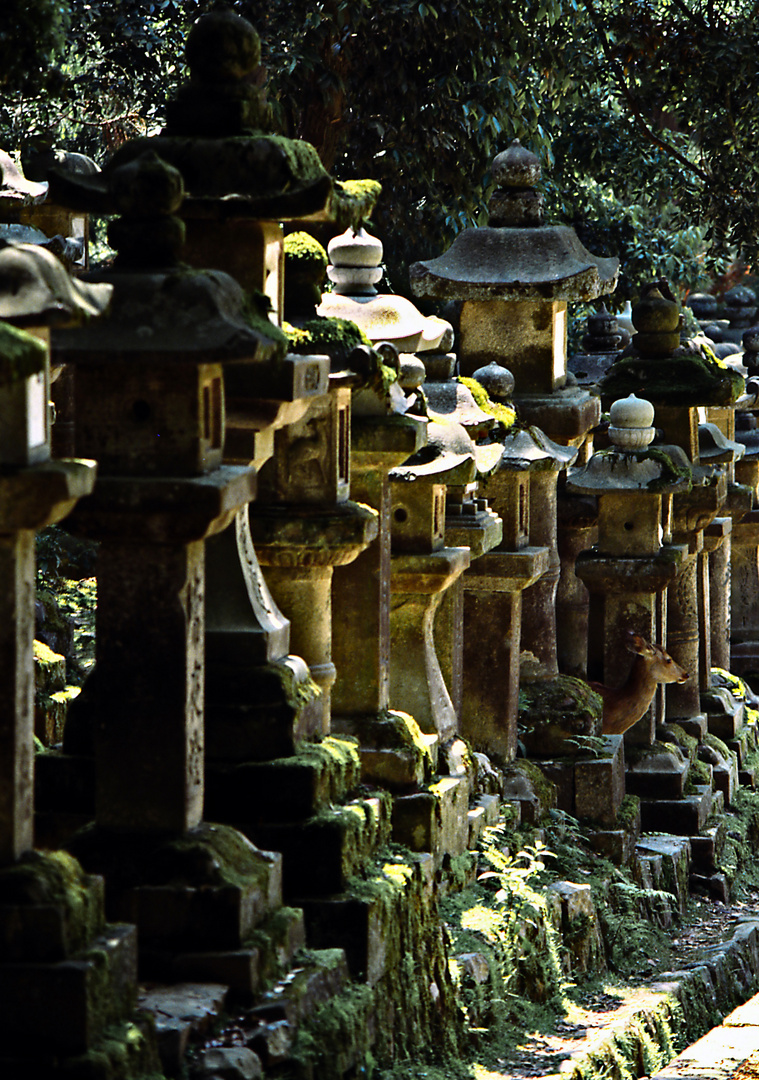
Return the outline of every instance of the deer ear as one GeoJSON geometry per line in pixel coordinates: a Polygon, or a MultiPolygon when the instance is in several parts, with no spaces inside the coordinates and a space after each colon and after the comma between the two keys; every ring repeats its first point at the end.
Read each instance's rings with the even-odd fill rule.
{"type": "Polygon", "coordinates": [[[645,640],[638,634],[628,629],[627,635],[626,646],[628,650],[634,653],[640,653],[644,651],[646,646],[645,640]]]}

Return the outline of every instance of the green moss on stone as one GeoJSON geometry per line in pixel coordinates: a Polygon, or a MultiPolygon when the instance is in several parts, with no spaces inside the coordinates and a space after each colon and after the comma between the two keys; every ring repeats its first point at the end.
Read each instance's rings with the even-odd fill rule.
{"type": "Polygon", "coordinates": [[[681,726],[675,723],[667,723],[665,730],[674,737],[677,744],[685,751],[691,762],[695,761],[699,744],[699,740],[695,737],[687,734],[681,726]]]}
{"type": "Polygon", "coordinates": [[[344,181],[334,181],[332,200],[332,211],[338,228],[344,229],[350,226],[358,228],[364,219],[369,218],[379,198],[382,188],[378,181],[371,179],[356,179],[344,181]]]}
{"type": "Polygon", "coordinates": [[[703,351],[696,353],[681,348],[673,356],[649,359],[634,355],[623,357],[616,361],[601,383],[601,393],[606,398],[614,400],[633,393],[656,404],[669,404],[687,406],[733,404],[744,390],[744,380],[739,374],[720,364],[713,355],[703,351]]]}
{"type": "Polygon", "coordinates": [[[639,797],[630,795],[625,795],[618,809],[616,820],[617,827],[625,831],[631,831],[640,823],[640,801],[639,797]]]}
{"type": "Polygon", "coordinates": [[[284,332],[270,320],[271,303],[268,297],[257,291],[246,294],[246,300],[242,314],[245,321],[253,330],[273,343],[277,348],[276,358],[283,358],[288,348],[288,339],[284,332]]]}
{"type": "Polygon", "coordinates": [[[23,330],[18,329],[4,322],[0,322],[0,387],[6,387],[44,371],[47,350],[44,344],[37,338],[23,330]]]}
{"type": "Polygon", "coordinates": [[[470,390],[478,407],[487,413],[493,416],[507,429],[512,427],[516,419],[516,409],[512,406],[492,401],[484,387],[475,379],[468,377],[459,377],[458,381],[470,390]]]}
{"type": "Polygon", "coordinates": [[[129,1022],[110,1025],[106,1030],[102,1038],[86,1053],[67,1060],[62,1074],[77,1080],[164,1080],[164,1073],[160,1063],[151,1019],[143,1015],[137,1023],[129,1022]]]}
{"type": "Polygon", "coordinates": [[[557,792],[556,785],[548,779],[535,763],[524,759],[520,759],[514,763],[514,767],[526,775],[534,792],[538,799],[543,813],[556,806],[557,798],[557,792]]]}
{"type": "Polygon", "coordinates": [[[85,947],[101,930],[104,924],[101,889],[85,872],[79,862],[65,851],[43,852],[31,851],[26,853],[15,863],[0,870],[0,905],[16,906],[37,905],[51,905],[61,910],[66,926],[67,949],[71,952],[75,952],[85,947]]]}
{"type": "Polygon", "coordinates": [[[303,231],[287,234],[284,241],[284,251],[286,263],[291,264],[299,270],[325,271],[328,264],[328,256],[323,246],[309,234],[303,231]]]}
{"type": "Polygon", "coordinates": [[[284,328],[291,351],[300,354],[328,354],[336,365],[345,365],[352,350],[360,345],[368,345],[369,341],[364,332],[352,321],[338,318],[328,318],[316,317],[297,329],[285,323],[284,328]]]}

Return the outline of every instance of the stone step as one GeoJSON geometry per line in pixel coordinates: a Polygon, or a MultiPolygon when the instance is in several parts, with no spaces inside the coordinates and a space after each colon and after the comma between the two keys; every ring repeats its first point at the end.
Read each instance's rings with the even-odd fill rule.
{"type": "MultiPolygon", "coordinates": [[[[677,799],[641,798],[641,822],[643,830],[647,832],[657,831],[682,836],[689,836],[699,833],[706,823],[710,815],[715,809],[715,802],[711,789],[706,786],[697,786],[694,794],[677,799]]],[[[722,809],[721,792],[720,796],[719,809],[722,809]]]]}
{"type": "Polygon", "coordinates": [[[141,952],[141,971],[147,977],[168,983],[203,981],[225,984],[238,1002],[249,1004],[252,998],[264,987],[282,976],[289,967],[297,950],[305,947],[305,931],[302,910],[283,906],[259,925],[238,949],[179,953],[141,952]]]}
{"type": "Polygon", "coordinates": [[[206,822],[177,837],[120,834],[94,829],[79,834],[70,845],[86,870],[102,874],[106,881],[106,913],[112,920],[134,923],[139,929],[141,953],[147,957],[156,952],[214,952],[239,949],[258,924],[282,905],[282,858],[278,853],[257,849],[245,836],[228,826],[206,822]]]}
{"type": "Polygon", "coordinates": [[[286,899],[298,902],[305,897],[321,896],[341,891],[350,877],[361,871],[369,859],[391,839],[391,798],[386,792],[378,792],[373,795],[355,799],[343,805],[329,808],[303,822],[261,823],[239,823],[238,827],[255,843],[283,854],[283,892],[286,899]]]}
{"type": "MultiPolygon", "coordinates": [[[[299,971],[294,977],[293,985],[305,990],[305,1000],[311,1006],[303,1014],[299,1022],[293,1022],[283,1017],[261,1022],[247,1039],[247,1046],[253,1050],[262,1062],[266,1076],[295,1076],[300,1080],[317,1080],[321,1076],[345,1078],[356,1076],[356,1068],[366,1062],[375,1040],[375,1003],[369,987],[348,985],[335,994],[324,996],[324,983],[318,991],[320,979],[299,971]]],[[[283,988],[283,994],[288,995],[289,988],[283,988]]],[[[329,950],[337,954],[341,950],[329,950]]],[[[286,1004],[281,1011],[287,1012],[286,1004]]]]}
{"type": "Polygon", "coordinates": [[[303,820],[334,804],[342,803],[361,783],[361,761],[355,739],[328,737],[321,742],[302,747],[292,756],[268,762],[245,762],[236,764],[207,762],[205,777],[205,817],[210,820],[226,821],[257,820],[265,822],[287,822],[303,820]]]}
{"type": "Polygon", "coordinates": [[[482,837],[485,829],[494,825],[499,821],[501,810],[501,799],[496,795],[480,795],[475,801],[473,806],[468,810],[468,840],[467,847],[471,850],[475,848],[482,837]]]}
{"type": "Polygon", "coordinates": [[[169,986],[158,986],[142,989],[138,996],[138,1008],[150,1014],[154,1022],[161,1063],[167,1074],[173,1076],[178,1075],[184,1064],[184,1059],[191,1038],[202,1038],[219,1019],[225,1007],[228,991],[228,986],[209,983],[192,983],[188,982],[169,986]]]}
{"type": "Polygon", "coordinates": [[[438,931],[434,861],[429,854],[397,856],[378,860],[364,878],[351,881],[345,891],[329,897],[308,899],[302,902],[309,944],[317,948],[343,948],[352,977],[374,988],[384,979],[397,977],[411,941],[422,947],[421,935],[438,931]]]}
{"type": "Polygon", "coordinates": [[[31,1045],[36,1056],[50,1054],[65,1056],[84,1054],[93,1047],[109,1024],[122,1021],[130,1014],[137,967],[137,933],[134,926],[111,925],[84,950],[60,962],[29,962],[0,964],[0,1042],[2,1053],[11,1056],[28,1054],[31,1045]]]}
{"type": "Polygon", "coordinates": [[[293,1028],[300,1024],[313,1014],[317,1008],[331,1000],[347,986],[350,980],[347,961],[344,950],[339,948],[309,950],[285,976],[264,993],[249,1015],[265,1024],[284,1020],[293,1028]]]}
{"type": "Polygon", "coordinates": [[[689,888],[691,850],[689,838],[682,836],[649,836],[643,835],[636,846],[636,858],[634,868],[634,876],[637,884],[643,889],[664,891],[675,897],[680,911],[684,911],[687,903],[689,888]]]}
{"type": "Polygon", "coordinates": [[[404,845],[414,852],[427,852],[432,854],[437,868],[441,866],[446,856],[455,857],[464,853],[467,849],[469,834],[468,801],[469,785],[468,778],[442,777],[418,793],[397,797],[393,800],[392,815],[392,835],[395,842],[404,845]]]}
{"type": "Polygon", "coordinates": [[[708,876],[717,871],[720,865],[725,848],[727,836],[727,825],[724,818],[703,829],[699,834],[690,837],[691,858],[693,871],[699,874],[708,876]]]}
{"type": "Polygon", "coordinates": [[[437,735],[423,733],[412,716],[396,710],[389,710],[375,717],[332,717],[332,731],[354,736],[358,740],[361,765],[365,782],[398,791],[420,786],[431,779],[438,765],[439,740],[437,735]]]}

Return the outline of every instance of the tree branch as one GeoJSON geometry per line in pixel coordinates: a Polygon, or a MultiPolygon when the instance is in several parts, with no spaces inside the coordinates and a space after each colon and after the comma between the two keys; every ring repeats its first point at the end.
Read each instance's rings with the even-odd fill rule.
{"type": "Polygon", "coordinates": [[[702,28],[706,28],[707,24],[702,14],[692,11],[683,0],[672,0],[673,5],[678,8],[688,20],[690,22],[702,28]]]}
{"type": "Polygon", "coordinates": [[[621,63],[612,53],[596,12],[592,0],[584,0],[585,7],[599,39],[603,53],[610,66],[632,116],[645,138],[707,183],[711,182],[709,174],[696,165],[669,143],[657,136],[646,119],[639,104],[627,83],[621,63]]]}

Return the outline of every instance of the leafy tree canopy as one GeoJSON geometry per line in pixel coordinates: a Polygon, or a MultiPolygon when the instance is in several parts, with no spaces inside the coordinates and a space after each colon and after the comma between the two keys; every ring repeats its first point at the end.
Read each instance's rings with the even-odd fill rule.
{"type": "MultiPolygon", "coordinates": [[[[600,254],[618,254],[624,267],[622,296],[634,293],[641,281],[665,274],[682,287],[698,286],[705,272],[740,252],[753,263],[759,254],[759,160],[754,149],[759,126],[757,0],[521,0],[519,5],[497,0],[315,0],[306,7],[281,0],[242,0],[232,6],[251,20],[261,33],[268,96],[283,131],[316,144],[326,166],[341,178],[371,176],[383,182],[384,194],[375,216],[397,289],[404,288],[400,267],[414,259],[439,254],[461,227],[487,221],[491,158],[517,136],[543,159],[548,215],[574,223],[589,248],[600,254]]],[[[51,128],[62,144],[102,157],[126,138],[159,128],[165,103],[182,75],[182,38],[191,21],[214,4],[197,0],[8,0],[11,15],[0,16],[0,54],[5,92],[0,110],[0,140],[13,150],[33,128],[51,128]]]]}

